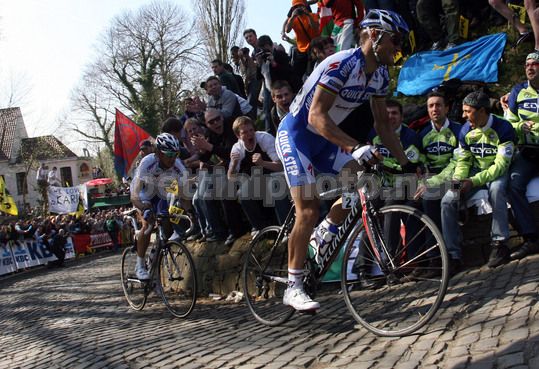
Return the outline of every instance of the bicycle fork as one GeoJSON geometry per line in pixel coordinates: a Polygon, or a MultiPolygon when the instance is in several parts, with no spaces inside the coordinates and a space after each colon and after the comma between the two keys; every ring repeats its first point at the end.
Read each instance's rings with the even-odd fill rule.
{"type": "Polygon", "coordinates": [[[362,209],[362,218],[366,233],[377,263],[384,274],[389,277],[392,276],[392,272],[396,267],[394,261],[391,257],[385,241],[383,235],[382,227],[376,215],[375,210],[371,203],[366,198],[364,191],[359,191],[360,200],[362,209]]]}

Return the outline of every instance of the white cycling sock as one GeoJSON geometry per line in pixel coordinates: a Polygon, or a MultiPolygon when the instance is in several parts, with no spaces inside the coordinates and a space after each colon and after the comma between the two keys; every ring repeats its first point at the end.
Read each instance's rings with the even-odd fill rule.
{"type": "Polygon", "coordinates": [[[320,223],[319,227],[321,226],[327,229],[333,233],[336,234],[338,231],[338,229],[342,223],[341,224],[337,224],[332,221],[326,216],[322,222],[320,223]]]}
{"type": "Polygon", "coordinates": [[[292,288],[302,288],[303,286],[303,278],[304,274],[302,269],[293,269],[289,268],[288,271],[288,275],[289,287],[292,288]]]}

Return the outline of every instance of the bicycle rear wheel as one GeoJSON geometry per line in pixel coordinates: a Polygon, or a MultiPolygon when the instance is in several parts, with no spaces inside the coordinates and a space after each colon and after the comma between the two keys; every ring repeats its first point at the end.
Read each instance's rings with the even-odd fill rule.
{"type": "Polygon", "coordinates": [[[136,310],[142,310],[146,304],[147,298],[147,282],[140,281],[135,274],[135,269],[137,257],[136,246],[134,245],[123,250],[121,265],[121,283],[124,294],[130,306],[136,310]]]}
{"type": "Polygon", "coordinates": [[[173,241],[168,241],[160,253],[158,265],[158,283],[161,296],[166,307],[173,316],[183,318],[190,314],[195,305],[197,296],[197,286],[196,271],[194,263],[190,253],[184,244],[173,241]]]}
{"type": "Polygon", "coordinates": [[[375,231],[374,236],[382,237],[386,246],[380,251],[372,247],[371,240],[362,224],[358,224],[353,230],[348,240],[344,255],[341,274],[342,288],[347,306],[358,323],[377,335],[391,337],[408,335],[423,327],[434,315],[443,301],[448,283],[448,258],[443,238],[433,221],[421,212],[409,206],[392,205],[380,209],[375,220],[381,226],[385,225],[381,235],[375,231]]]}
{"type": "Polygon", "coordinates": [[[288,250],[287,239],[283,240],[277,244],[277,239],[281,228],[277,226],[270,226],[263,229],[251,242],[244,262],[243,275],[243,288],[247,304],[251,312],[258,321],[269,326],[277,326],[287,321],[293,314],[295,310],[289,306],[283,305],[283,294],[287,287],[288,275],[288,250]]]}

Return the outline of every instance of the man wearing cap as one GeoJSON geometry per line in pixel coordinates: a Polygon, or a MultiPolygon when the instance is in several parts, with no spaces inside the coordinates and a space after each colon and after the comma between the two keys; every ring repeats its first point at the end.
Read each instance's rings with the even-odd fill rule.
{"type": "Polygon", "coordinates": [[[538,102],[539,96],[539,52],[533,52],[526,57],[525,70],[527,80],[513,87],[508,99],[508,108],[505,112],[506,119],[512,123],[517,135],[519,149],[509,171],[509,184],[508,193],[511,206],[519,232],[525,241],[518,250],[511,255],[511,259],[520,259],[530,254],[539,252],[539,247],[537,229],[537,224],[526,195],[527,186],[531,179],[539,174],[539,106],[538,102]]]}
{"type": "MultiPolygon", "coordinates": [[[[143,158],[150,154],[154,153],[154,148],[152,143],[150,140],[146,139],[141,142],[139,147],[140,155],[140,156],[135,163],[134,168],[137,168],[140,164],[143,158]]],[[[96,178],[98,177],[93,177],[96,178]]]]}
{"type": "Polygon", "coordinates": [[[492,207],[492,224],[491,228],[492,250],[488,263],[489,268],[494,268],[509,261],[509,251],[506,241],[509,237],[509,230],[506,189],[508,180],[508,171],[514,151],[515,132],[511,124],[505,120],[490,114],[490,99],[484,92],[476,91],[467,95],[462,102],[463,116],[467,121],[462,128],[459,135],[459,142],[460,146],[455,152],[457,163],[452,179],[458,182],[459,190],[449,190],[442,199],[442,227],[447,249],[453,264],[452,268],[458,270],[461,265],[462,252],[461,247],[462,235],[458,223],[459,204],[461,199],[465,201],[480,189],[487,188],[489,193],[489,201],[492,207]]]}

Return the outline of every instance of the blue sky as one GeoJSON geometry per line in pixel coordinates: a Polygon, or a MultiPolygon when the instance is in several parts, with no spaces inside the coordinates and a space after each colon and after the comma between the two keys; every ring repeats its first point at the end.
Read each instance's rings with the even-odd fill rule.
{"type": "MultiPolygon", "coordinates": [[[[149,0],[0,0],[0,95],[2,104],[12,81],[24,86],[28,92],[22,100],[21,108],[29,136],[52,134],[62,137],[64,133],[58,125],[59,118],[65,115],[69,108],[69,99],[72,90],[79,81],[85,66],[94,59],[94,47],[100,35],[108,26],[112,18],[128,10],[133,10],[153,1],[149,0]]],[[[269,34],[274,41],[279,41],[281,27],[291,3],[285,0],[268,1],[258,0],[245,0],[247,11],[246,27],[257,29],[258,34],[269,34]]],[[[191,13],[191,0],[175,0],[187,12],[191,13]]],[[[63,139],[73,148],[77,148],[77,144],[67,137],[63,139]]]]}

